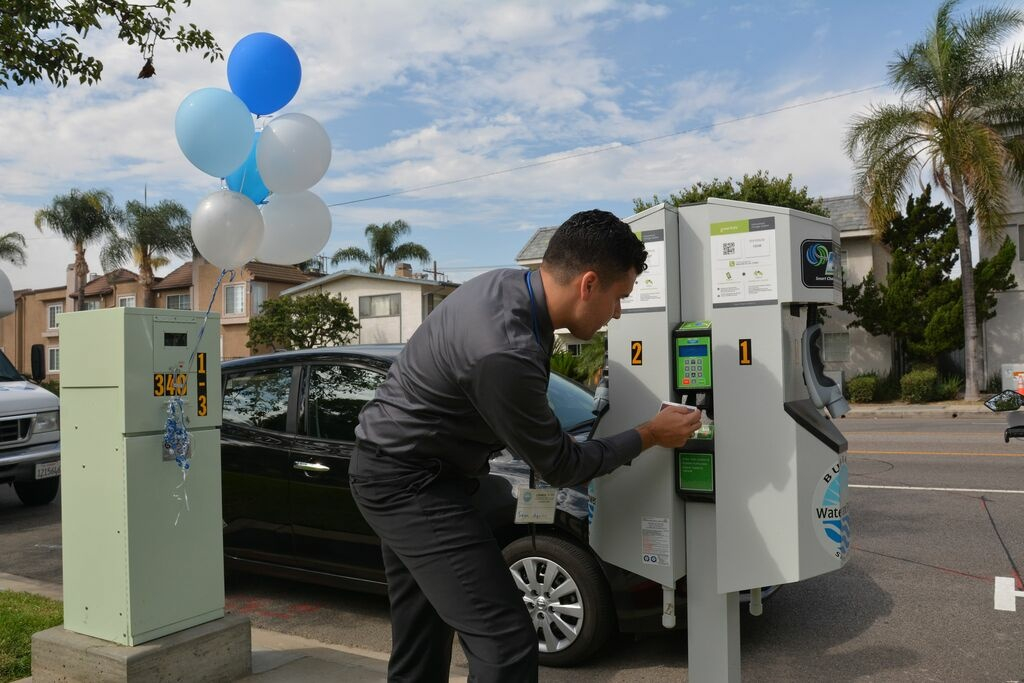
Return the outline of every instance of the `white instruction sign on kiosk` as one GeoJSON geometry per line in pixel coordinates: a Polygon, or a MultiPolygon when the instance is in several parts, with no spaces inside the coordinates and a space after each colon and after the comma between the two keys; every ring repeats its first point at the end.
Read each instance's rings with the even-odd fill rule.
{"type": "Polygon", "coordinates": [[[671,539],[670,532],[670,517],[642,517],[641,524],[642,559],[643,564],[668,564],[670,560],[671,539]]]}
{"type": "Polygon", "coordinates": [[[642,241],[647,252],[646,269],[637,278],[630,296],[621,301],[621,309],[635,311],[653,311],[664,310],[666,305],[666,246],[664,230],[647,230],[637,232],[637,237],[642,241]]]}
{"type": "Polygon", "coordinates": [[[776,266],[775,217],[761,217],[748,219],[711,223],[712,273],[712,302],[714,306],[742,304],[761,301],[775,301],[778,297],[778,288],[776,266]]]}

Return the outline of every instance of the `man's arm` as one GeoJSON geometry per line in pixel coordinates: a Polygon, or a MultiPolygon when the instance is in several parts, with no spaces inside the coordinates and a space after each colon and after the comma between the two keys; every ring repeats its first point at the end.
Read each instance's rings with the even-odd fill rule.
{"type": "Polygon", "coordinates": [[[547,374],[537,360],[510,352],[499,352],[479,360],[470,371],[465,388],[476,409],[503,443],[537,470],[545,481],[555,486],[575,485],[604,474],[631,460],[644,450],[654,445],[681,445],[699,426],[699,410],[690,414],[667,409],[647,423],[612,436],[580,443],[562,430],[547,401],[547,374]]]}

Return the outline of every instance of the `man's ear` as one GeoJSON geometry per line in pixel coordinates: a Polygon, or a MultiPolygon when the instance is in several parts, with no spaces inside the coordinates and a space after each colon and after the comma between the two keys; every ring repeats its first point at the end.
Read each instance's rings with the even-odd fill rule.
{"type": "Polygon", "coordinates": [[[598,286],[598,277],[596,272],[592,271],[586,271],[581,277],[579,283],[579,292],[581,300],[587,301],[597,290],[598,286]]]}

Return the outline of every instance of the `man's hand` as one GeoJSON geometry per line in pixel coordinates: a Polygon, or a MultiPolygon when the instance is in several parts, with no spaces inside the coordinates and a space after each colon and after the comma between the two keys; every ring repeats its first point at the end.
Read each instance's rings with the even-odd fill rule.
{"type": "Polygon", "coordinates": [[[643,445],[643,450],[656,446],[671,448],[681,447],[701,425],[701,411],[697,409],[689,409],[671,406],[666,406],[651,420],[641,425],[636,428],[642,439],[643,445]]]}

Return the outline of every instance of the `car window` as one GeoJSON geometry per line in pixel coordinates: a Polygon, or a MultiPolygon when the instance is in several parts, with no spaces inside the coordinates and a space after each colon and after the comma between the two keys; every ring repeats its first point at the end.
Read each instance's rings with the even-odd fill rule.
{"type": "Polygon", "coordinates": [[[373,397],[376,389],[385,379],[385,375],[377,371],[349,365],[319,365],[310,367],[306,417],[306,432],[310,437],[344,441],[354,441],[359,412],[367,401],[373,397]]]}
{"type": "Polygon", "coordinates": [[[286,427],[289,396],[292,378],[292,367],[281,367],[268,369],[256,370],[225,377],[223,391],[223,421],[275,431],[285,431],[286,427]]]}
{"type": "Polygon", "coordinates": [[[548,402],[563,429],[571,429],[583,423],[594,419],[593,408],[593,396],[585,389],[579,385],[555,373],[551,373],[548,390],[548,402]]]}

